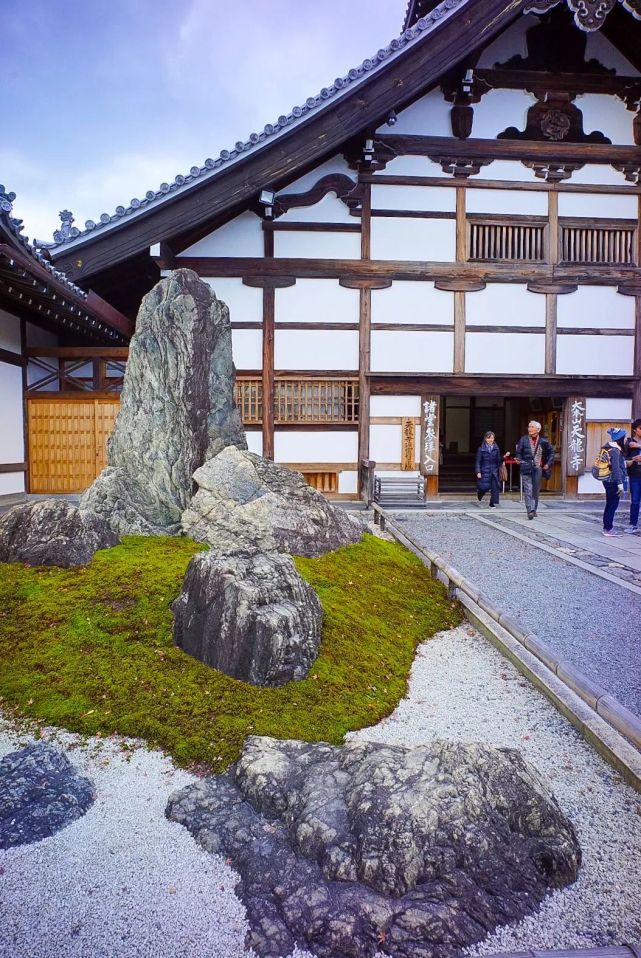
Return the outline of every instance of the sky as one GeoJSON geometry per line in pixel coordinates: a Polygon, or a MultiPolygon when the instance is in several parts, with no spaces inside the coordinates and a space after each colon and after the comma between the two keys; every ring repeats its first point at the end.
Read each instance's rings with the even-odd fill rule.
{"type": "Polygon", "coordinates": [[[407,0],[155,0],[0,0],[3,25],[3,119],[0,137],[0,183],[16,194],[13,215],[24,220],[24,235],[50,241],[62,209],[71,209],[79,228],[122,205],[212,157],[265,126],[373,54],[401,32],[407,0]]]}

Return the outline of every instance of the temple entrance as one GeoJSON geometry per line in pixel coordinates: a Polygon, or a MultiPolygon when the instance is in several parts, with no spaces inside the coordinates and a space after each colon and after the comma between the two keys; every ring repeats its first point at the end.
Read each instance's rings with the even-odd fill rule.
{"type": "MultiPolygon", "coordinates": [[[[542,435],[554,445],[556,453],[552,478],[542,484],[542,493],[562,494],[560,453],[563,400],[558,398],[476,396],[446,396],[441,398],[440,423],[440,445],[441,461],[439,475],[439,493],[471,493],[475,487],[474,469],[476,453],[485,432],[492,429],[502,453],[514,452],[518,439],[527,432],[527,424],[532,418],[542,423],[542,435]]],[[[513,489],[518,491],[518,469],[514,468],[513,489]]]]}

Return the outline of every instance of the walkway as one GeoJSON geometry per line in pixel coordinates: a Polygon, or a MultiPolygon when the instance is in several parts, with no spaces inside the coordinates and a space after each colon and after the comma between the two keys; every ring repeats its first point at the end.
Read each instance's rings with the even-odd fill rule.
{"type": "Polygon", "coordinates": [[[498,510],[480,509],[470,502],[452,502],[450,511],[395,512],[394,521],[416,542],[441,556],[475,584],[499,607],[540,637],[552,649],[614,695],[624,705],[641,717],[641,536],[607,539],[601,535],[601,506],[597,503],[586,505],[542,506],[537,519],[529,522],[521,505],[507,502],[498,510]]]}

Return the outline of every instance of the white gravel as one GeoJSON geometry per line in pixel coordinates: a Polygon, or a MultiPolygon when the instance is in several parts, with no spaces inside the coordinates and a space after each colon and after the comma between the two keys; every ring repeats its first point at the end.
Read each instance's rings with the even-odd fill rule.
{"type": "MultiPolygon", "coordinates": [[[[222,859],[203,853],[183,827],[165,820],[164,809],[169,793],[195,779],[160,753],[123,739],[87,739],[55,731],[53,740],[96,785],[98,799],[87,815],[53,837],[33,845],[0,851],[0,957],[10,958],[252,958],[243,946],[246,928],[244,908],[232,892],[237,877],[222,859]]],[[[408,696],[391,716],[376,726],[354,734],[357,738],[408,745],[425,743],[437,737],[481,741],[500,747],[518,747],[545,778],[577,830],[584,855],[580,878],[573,887],[550,895],[533,917],[498,931],[470,953],[483,954],[512,950],[599,946],[641,940],[641,796],[625,785],[545,699],[466,623],[421,645],[413,667],[408,696]]],[[[0,725],[0,757],[29,741],[6,723],[0,725]]],[[[296,951],[293,958],[312,958],[306,951],[296,951]]]]}

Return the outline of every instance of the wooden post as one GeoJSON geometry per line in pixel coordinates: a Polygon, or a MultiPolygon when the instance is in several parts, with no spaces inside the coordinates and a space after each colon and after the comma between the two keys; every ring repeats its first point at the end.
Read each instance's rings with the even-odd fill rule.
{"type": "Polygon", "coordinates": [[[29,447],[28,410],[28,400],[27,396],[28,388],[28,363],[26,359],[27,353],[27,344],[26,319],[20,318],[20,349],[21,357],[25,360],[22,366],[22,387],[23,395],[22,399],[23,419],[23,457],[28,466],[24,475],[25,493],[30,491],[29,447]]]}
{"type": "MultiPolygon", "coordinates": [[[[274,334],[275,312],[275,292],[274,287],[265,285],[263,289],[263,324],[262,363],[262,419],[263,457],[270,459],[274,459],[274,334]]],[[[264,230],[264,253],[266,258],[274,258],[274,233],[270,230],[264,230]]]]}
{"type": "MultiPolygon", "coordinates": [[[[370,370],[371,342],[371,288],[361,288],[359,304],[359,412],[358,435],[358,461],[369,460],[370,401],[370,387],[368,375],[370,370]]],[[[371,251],[371,184],[364,184],[363,188],[361,230],[361,260],[369,260],[371,251]]]]}
{"type": "MultiPolygon", "coordinates": [[[[454,291],[454,340],[453,373],[461,373],[465,371],[465,339],[466,315],[465,308],[466,304],[464,291],[454,291]]],[[[467,254],[466,192],[464,186],[456,188],[456,262],[461,264],[466,262],[467,254]]]]}
{"type": "MultiPolygon", "coordinates": [[[[637,295],[635,298],[635,327],[634,360],[633,372],[634,378],[632,408],[632,420],[641,417],[641,296],[637,295]]],[[[638,216],[636,262],[637,266],[641,266],[641,195],[638,196],[638,216]]]]}
{"type": "Polygon", "coordinates": [[[549,261],[550,265],[557,265],[559,261],[559,231],[558,208],[558,192],[553,188],[548,194],[548,209],[549,231],[548,243],[549,261]]]}
{"type": "Polygon", "coordinates": [[[440,453],[439,434],[440,412],[440,396],[423,394],[421,398],[421,473],[425,478],[425,497],[432,497],[438,495],[438,482],[440,453]]]}
{"type": "Polygon", "coordinates": [[[557,293],[546,293],[546,314],[545,337],[545,374],[556,374],[557,332],[557,293]]]}

